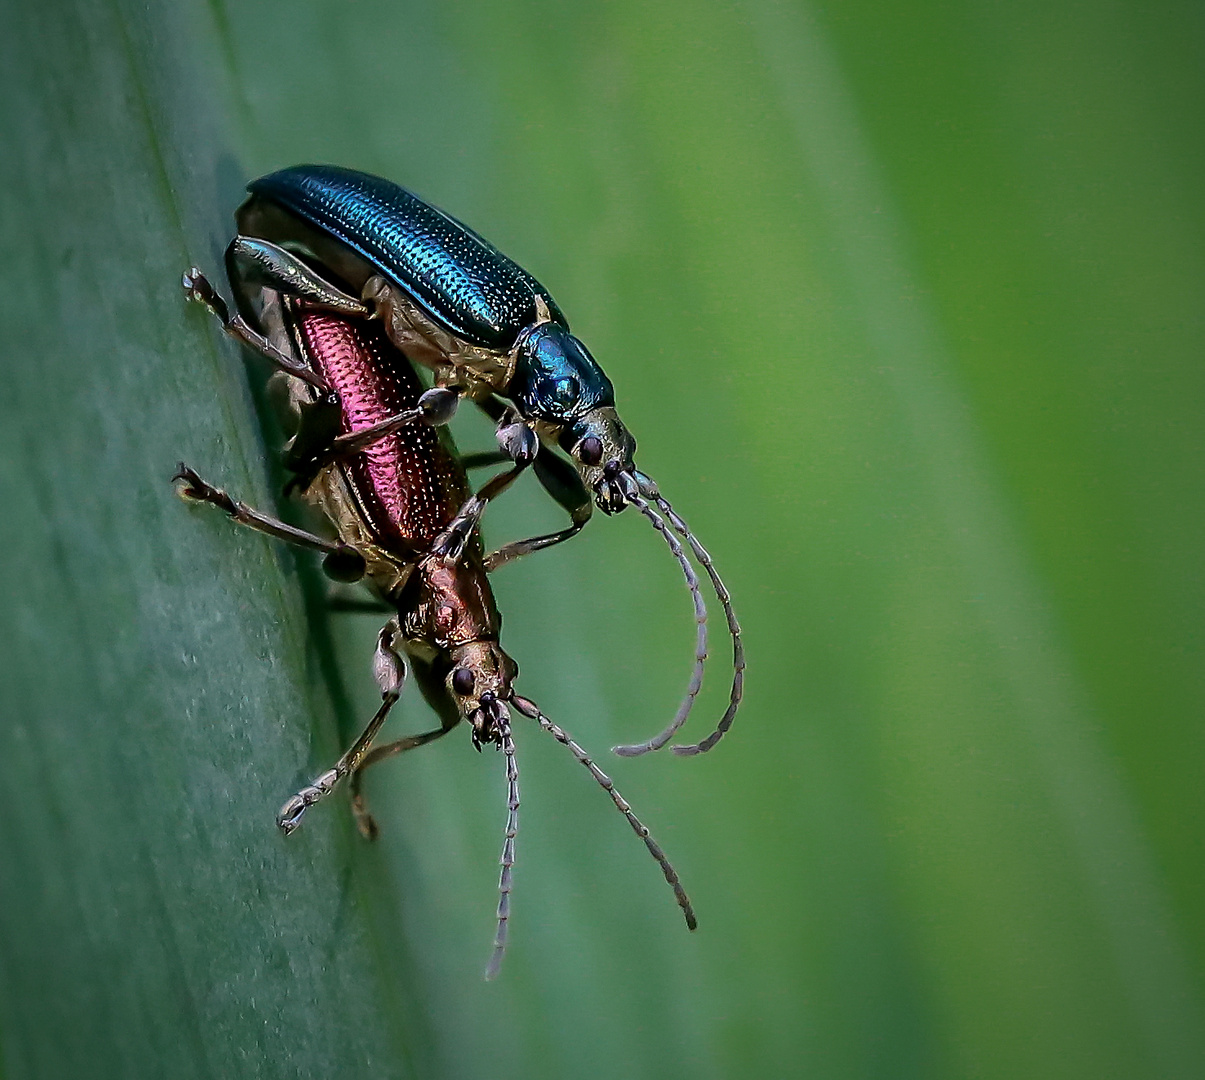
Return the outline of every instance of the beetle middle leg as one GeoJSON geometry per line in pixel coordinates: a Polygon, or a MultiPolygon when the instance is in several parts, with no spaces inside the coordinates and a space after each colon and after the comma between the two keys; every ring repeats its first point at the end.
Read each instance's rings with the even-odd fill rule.
{"type": "Polygon", "coordinates": [[[306,809],[330,793],[340,779],[357,770],[365,759],[370,746],[392,707],[399,698],[406,671],[404,660],[393,644],[394,638],[401,631],[395,617],[383,627],[379,635],[373,663],[374,675],[382,692],[382,704],[361,734],[333,766],[287,800],[277,814],[277,824],[287,836],[296,829],[306,809]]]}
{"type": "Polygon", "coordinates": [[[326,601],[326,610],[335,614],[371,614],[376,615],[389,614],[396,609],[385,601],[375,596],[349,596],[339,592],[333,592],[326,601]]]}
{"type": "Polygon", "coordinates": [[[562,542],[577,534],[592,516],[593,501],[574,468],[546,447],[538,444],[532,430],[519,422],[499,427],[499,441],[505,448],[499,452],[488,452],[471,456],[475,459],[465,463],[469,467],[499,463],[509,459],[515,462],[512,468],[492,478],[465,503],[434,544],[432,550],[449,561],[457,561],[489,502],[504,492],[528,467],[533,467],[540,484],[570,514],[571,524],[562,530],[509,543],[486,557],[485,566],[488,573],[515,559],[562,542]]]}
{"type": "Polygon", "coordinates": [[[357,432],[339,434],[343,422],[342,411],[338,395],[333,391],[319,395],[312,401],[300,404],[297,430],[284,455],[284,465],[293,475],[284,489],[287,495],[294,488],[304,493],[323,469],[337,462],[351,457],[383,438],[396,433],[410,424],[421,423],[437,426],[447,423],[456,410],[457,395],[452,391],[441,388],[433,388],[420,395],[416,407],[405,410],[357,432]]]}

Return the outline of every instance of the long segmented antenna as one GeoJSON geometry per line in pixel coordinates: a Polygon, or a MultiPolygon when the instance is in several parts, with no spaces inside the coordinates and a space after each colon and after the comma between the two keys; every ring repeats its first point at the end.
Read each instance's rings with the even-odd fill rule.
{"type": "Polygon", "coordinates": [[[611,780],[567,733],[548,719],[532,701],[513,694],[510,701],[520,713],[538,722],[541,727],[571,751],[580,763],[588,769],[616,806],[627,819],[633,830],[644,843],[652,857],[656,860],[682,911],[689,930],[697,929],[697,920],[693,908],[676,872],[663,850],[617,790],[611,780]]]}
{"type": "Polygon", "coordinates": [[[710,555],[695,537],[685,522],[659,492],[653,482],[642,474],[637,474],[642,489],[646,490],[666,516],[673,528],[686,540],[698,561],[704,568],[711,580],[717,596],[723,608],[733,643],[733,660],[734,670],[729,705],[714,731],[701,742],[694,744],[675,745],[672,749],[676,755],[689,756],[709,751],[730,728],[742,699],[745,659],[740,627],[731,603],[730,594],[716,570],[710,555]]]}
{"type": "Polygon", "coordinates": [[[682,568],[694,602],[697,636],[694,668],[687,693],[670,725],[654,737],[642,743],[613,747],[613,752],[621,756],[632,757],[662,748],[682,726],[689,715],[702,686],[705,662],[708,656],[707,613],[695,572],[678,540],[669,530],[664,521],[639,494],[633,484],[624,496],[640,509],[666,541],[682,568]]]}
{"type": "Polygon", "coordinates": [[[518,829],[518,812],[520,803],[519,778],[514,744],[508,725],[502,729],[502,748],[507,761],[508,813],[503,850],[500,860],[499,899],[497,914],[497,926],[492,956],[487,966],[484,977],[488,981],[497,977],[506,950],[510,909],[510,895],[513,884],[513,868],[515,861],[515,840],[518,829]]]}

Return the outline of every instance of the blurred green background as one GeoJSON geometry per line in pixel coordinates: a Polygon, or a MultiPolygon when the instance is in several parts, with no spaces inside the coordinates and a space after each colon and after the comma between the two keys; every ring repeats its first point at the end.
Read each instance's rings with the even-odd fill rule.
{"type": "MultiPolygon", "coordinates": [[[[207,4],[0,1],[1,559],[0,564],[0,1075],[28,1077],[622,1077],[1144,1078],[1205,1076],[1202,619],[1205,14],[1199,4],[1112,2],[603,3],[212,0],[207,4]],[[716,555],[747,631],[748,699],[730,736],[707,758],[615,760],[606,748],[660,730],[685,687],[692,640],[688,600],[664,545],[630,512],[495,577],[522,689],[596,754],[675,859],[702,921],[689,936],[655,868],[589,776],[533,727],[518,731],[524,791],[511,950],[501,980],[484,984],[505,808],[502,759],[471,753],[465,732],[379,770],[368,787],[384,831],[375,848],[358,840],[343,800],[330,800],[286,844],[271,823],[281,799],[329,763],[373,709],[372,617],[327,615],[314,562],[176,501],[166,481],[179,457],[260,507],[276,506],[260,364],[246,359],[179,295],[178,274],[192,262],[215,272],[247,179],[298,161],[331,161],[391,176],[469,222],[543,280],[611,376],[646,469],[716,555]]],[[[501,541],[560,521],[531,484],[489,513],[486,538],[501,541]]],[[[690,732],[701,737],[724,706],[727,658],[718,625],[710,676],[690,732]]],[[[393,730],[422,730],[429,719],[411,686],[393,730]]],[[[465,416],[455,425],[462,447],[488,446],[488,427],[465,416]]]]}

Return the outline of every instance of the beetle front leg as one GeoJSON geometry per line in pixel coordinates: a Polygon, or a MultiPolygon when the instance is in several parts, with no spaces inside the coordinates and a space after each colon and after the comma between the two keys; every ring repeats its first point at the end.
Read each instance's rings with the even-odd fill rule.
{"type": "Polygon", "coordinates": [[[181,462],[171,481],[181,484],[177,491],[186,500],[210,503],[226,513],[237,523],[296,546],[325,553],[323,569],[332,579],[349,583],[360,580],[365,572],[364,557],[354,548],[337,541],[331,541],[292,526],[280,520],[258,512],[205,481],[191,468],[181,462]]]}
{"type": "MultiPolygon", "coordinates": [[[[556,545],[575,536],[592,517],[594,503],[576,468],[548,447],[540,444],[534,464],[535,473],[542,486],[570,516],[571,524],[560,531],[510,543],[486,556],[485,568],[490,572],[507,563],[532,552],[556,545]]],[[[477,405],[491,418],[501,423],[510,409],[494,396],[478,400],[477,405]]],[[[462,460],[467,469],[507,459],[492,452],[466,455],[462,460]]],[[[468,503],[461,513],[471,508],[468,503]]]]}
{"type": "Polygon", "coordinates": [[[382,704],[361,734],[333,766],[287,800],[277,814],[277,823],[286,836],[296,829],[306,809],[329,794],[340,780],[360,767],[373,740],[383,724],[390,710],[399,698],[406,671],[404,660],[392,643],[400,631],[398,620],[394,617],[383,627],[379,635],[373,665],[374,675],[382,693],[382,704]]]}
{"type": "Polygon", "coordinates": [[[544,488],[570,516],[572,524],[559,531],[510,543],[486,556],[485,566],[488,573],[511,561],[536,551],[558,544],[575,536],[591,518],[595,505],[576,468],[542,445],[534,465],[537,477],[544,488]]]}
{"type": "Polygon", "coordinates": [[[510,460],[509,456],[502,450],[491,450],[460,454],[460,463],[466,471],[478,468],[491,466],[504,463],[510,460]]]}
{"type": "Polygon", "coordinates": [[[540,447],[538,437],[532,429],[515,417],[506,416],[496,432],[500,449],[514,464],[512,468],[491,478],[479,491],[469,498],[433,543],[431,553],[452,564],[459,560],[488,503],[507,489],[528,468],[536,461],[540,447]]]}

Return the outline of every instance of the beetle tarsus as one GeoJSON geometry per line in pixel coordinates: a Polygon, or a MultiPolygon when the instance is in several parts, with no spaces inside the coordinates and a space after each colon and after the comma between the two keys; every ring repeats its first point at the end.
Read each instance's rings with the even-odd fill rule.
{"type": "Polygon", "coordinates": [[[488,503],[507,489],[535,460],[534,452],[526,462],[518,462],[510,469],[491,478],[480,490],[466,501],[457,514],[432,545],[432,553],[442,558],[446,565],[454,565],[462,556],[469,540],[477,526],[488,503]]]}
{"type": "Polygon", "coordinates": [[[479,495],[473,495],[465,503],[455,517],[434,541],[431,548],[431,554],[448,566],[455,565],[461,558],[485,507],[486,503],[479,495]]]}
{"type": "Polygon", "coordinates": [[[301,817],[308,805],[300,796],[293,796],[283,805],[277,815],[277,825],[287,837],[299,826],[301,817]]]}
{"type": "Polygon", "coordinates": [[[239,315],[232,316],[225,301],[200,270],[196,267],[192,267],[182,276],[181,283],[189,299],[202,304],[221,322],[224,332],[263,355],[280,370],[313,386],[322,393],[330,392],[326,382],[305,364],[285,354],[254,329],[239,315]]]}
{"type": "Polygon", "coordinates": [[[379,827],[374,816],[364,807],[353,804],[353,813],[358,830],[363,838],[370,842],[375,842],[379,836],[379,827]]]}
{"type": "Polygon", "coordinates": [[[225,491],[214,487],[204,480],[190,467],[180,461],[175,474],[171,477],[172,482],[180,485],[177,489],[179,495],[187,501],[194,502],[207,502],[217,507],[233,517],[238,518],[241,509],[245,509],[225,491]]]}
{"type": "Polygon", "coordinates": [[[333,789],[341,775],[337,769],[331,769],[319,777],[310,785],[303,788],[285,802],[277,813],[277,825],[288,836],[297,828],[306,809],[330,793],[333,789]]]}
{"type": "Polygon", "coordinates": [[[194,470],[181,462],[171,481],[181,484],[176,490],[187,501],[210,503],[229,515],[234,521],[257,531],[303,548],[336,555],[344,567],[350,567],[349,547],[341,542],[324,539],[257,511],[203,480],[194,470]]]}
{"type": "Polygon", "coordinates": [[[366,769],[390,757],[424,745],[441,737],[451,730],[453,725],[446,723],[443,727],[417,735],[404,737],[393,742],[373,748],[367,752],[352,772],[349,782],[351,793],[353,812],[360,832],[367,840],[374,840],[379,832],[374,818],[368,810],[362,791],[362,778],[366,769]]]}

